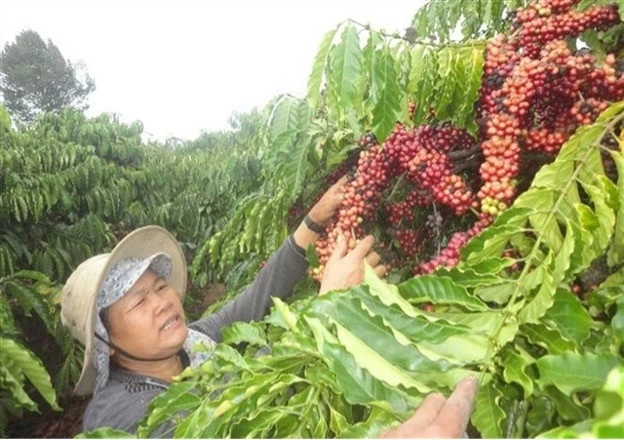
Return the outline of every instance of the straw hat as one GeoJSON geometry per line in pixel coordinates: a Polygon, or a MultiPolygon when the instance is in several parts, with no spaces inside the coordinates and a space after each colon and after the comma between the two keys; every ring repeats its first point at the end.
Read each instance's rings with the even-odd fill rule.
{"type": "Polygon", "coordinates": [[[70,276],[63,289],[61,304],[61,321],[70,331],[73,337],[83,344],[85,348],[84,363],[80,378],[75,388],[75,394],[80,395],[87,395],[93,392],[95,386],[96,372],[91,358],[93,353],[96,316],[96,297],[110,269],[121,260],[132,257],[142,259],[149,259],[158,254],[166,253],[171,260],[172,266],[171,274],[168,279],[168,283],[178,294],[182,301],[186,292],[187,278],[187,271],[185,258],[181,248],[175,237],[164,228],[157,226],[146,226],[129,233],[109,254],[100,254],[89,259],[80,264],[70,276]]]}

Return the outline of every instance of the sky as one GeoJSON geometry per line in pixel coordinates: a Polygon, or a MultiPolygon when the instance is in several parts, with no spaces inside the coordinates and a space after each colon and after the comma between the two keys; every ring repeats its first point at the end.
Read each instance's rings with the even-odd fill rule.
{"type": "Polygon", "coordinates": [[[350,18],[380,29],[403,32],[424,0],[359,0],[267,1],[231,0],[227,2],[179,0],[164,2],[152,2],[108,0],[104,2],[67,0],[43,1],[4,1],[0,9],[0,47],[14,40],[16,34],[28,28],[36,31],[45,39],[51,39],[59,48],[65,57],[74,63],[82,61],[96,84],[96,90],[89,98],[89,116],[112,111],[124,122],[143,121],[145,138],[163,140],[169,137],[193,139],[203,131],[228,129],[228,119],[234,111],[242,112],[261,107],[278,94],[286,92],[303,98],[312,63],[323,35],[343,20],[350,18]]]}

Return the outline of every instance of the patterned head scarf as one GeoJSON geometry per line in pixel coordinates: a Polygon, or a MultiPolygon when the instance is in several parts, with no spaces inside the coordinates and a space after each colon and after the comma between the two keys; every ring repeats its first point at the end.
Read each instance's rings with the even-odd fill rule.
{"type": "MultiPolygon", "coordinates": [[[[96,337],[92,359],[96,371],[95,394],[108,382],[110,363],[109,345],[111,341],[107,330],[102,321],[100,312],[120,300],[132,287],[147,270],[151,270],[158,276],[168,279],[172,270],[172,261],[167,253],[157,253],[145,259],[135,258],[134,257],[122,259],[112,266],[104,280],[96,298],[96,316],[95,331],[96,337]]],[[[183,348],[188,353],[191,360],[191,365],[195,367],[208,358],[210,354],[205,352],[195,353],[192,349],[198,342],[210,348],[215,345],[214,341],[202,333],[189,329],[189,333],[185,342],[183,348]]]]}

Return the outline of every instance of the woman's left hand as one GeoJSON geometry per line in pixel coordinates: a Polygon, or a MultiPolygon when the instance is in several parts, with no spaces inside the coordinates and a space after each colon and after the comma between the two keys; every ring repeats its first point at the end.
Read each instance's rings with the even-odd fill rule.
{"type": "Polygon", "coordinates": [[[347,177],[345,175],[330,187],[318,202],[313,206],[308,215],[316,223],[323,225],[327,223],[333,217],[335,213],[341,205],[344,197],[344,187],[347,182],[347,177]]]}

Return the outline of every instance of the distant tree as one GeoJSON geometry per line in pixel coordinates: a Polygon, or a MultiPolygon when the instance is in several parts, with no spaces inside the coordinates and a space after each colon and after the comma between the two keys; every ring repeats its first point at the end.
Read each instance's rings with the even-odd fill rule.
{"type": "Polygon", "coordinates": [[[184,143],[183,139],[179,138],[180,137],[170,136],[172,137],[168,137],[165,141],[165,144],[168,148],[173,150],[178,148],[182,146],[184,143]]]}
{"type": "Polygon", "coordinates": [[[46,43],[36,31],[26,30],[16,36],[15,42],[6,44],[0,55],[0,94],[3,98],[4,104],[15,118],[25,122],[31,121],[41,112],[53,111],[57,112],[70,104],[83,109],[87,107],[86,100],[87,96],[95,90],[95,84],[82,64],[73,65],[70,61],[65,59],[56,45],[50,40],[46,43]]]}

